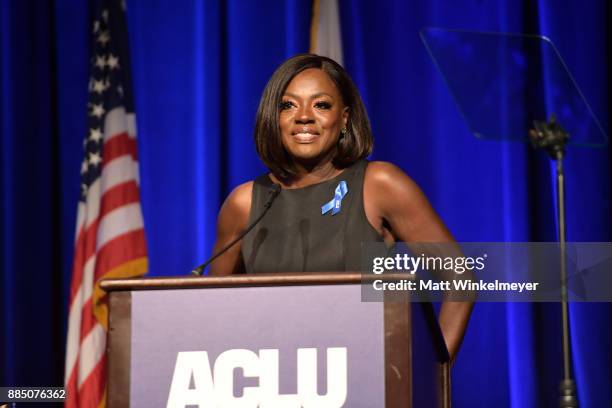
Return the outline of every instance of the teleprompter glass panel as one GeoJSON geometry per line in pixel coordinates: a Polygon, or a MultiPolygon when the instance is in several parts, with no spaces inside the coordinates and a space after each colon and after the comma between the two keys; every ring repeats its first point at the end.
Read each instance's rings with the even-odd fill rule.
{"type": "Polygon", "coordinates": [[[570,135],[569,144],[594,147],[606,145],[607,136],[554,45],[547,37],[533,35],[476,32],[431,28],[421,30],[421,37],[432,58],[443,76],[471,131],[479,138],[510,140],[528,140],[528,130],[533,127],[533,120],[547,121],[554,115],[557,121],[570,135]]]}

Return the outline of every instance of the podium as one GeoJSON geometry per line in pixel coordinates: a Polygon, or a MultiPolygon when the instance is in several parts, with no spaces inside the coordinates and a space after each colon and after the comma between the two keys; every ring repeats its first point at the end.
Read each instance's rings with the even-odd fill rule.
{"type": "Polygon", "coordinates": [[[102,281],[102,287],[109,295],[109,326],[107,346],[108,407],[279,407],[352,407],[403,407],[450,407],[450,378],[449,357],[431,304],[402,301],[362,302],[361,297],[362,273],[312,273],[233,275],[224,277],[196,277],[152,278],[102,281]]]}

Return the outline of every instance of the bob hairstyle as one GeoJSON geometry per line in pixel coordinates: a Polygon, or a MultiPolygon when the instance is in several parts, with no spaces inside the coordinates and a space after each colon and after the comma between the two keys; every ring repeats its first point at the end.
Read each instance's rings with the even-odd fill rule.
{"type": "Polygon", "coordinates": [[[339,168],[344,168],[366,157],[373,151],[373,139],[368,116],[358,90],[345,70],[337,63],[329,58],[312,54],[300,54],[290,58],[277,68],[264,89],[257,112],[254,135],[257,152],[261,159],[274,175],[282,179],[297,175],[297,171],[292,158],[282,144],[279,120],[280,107],[283,95],[288,85],[295,76],[305,70],[313,68],[319,69],[328,74],[340,93],[344,104],[348,109],[349,115],[346,128],[347,132],[340,137],[336,156],[333,160],[333,164],[339,168]]]}

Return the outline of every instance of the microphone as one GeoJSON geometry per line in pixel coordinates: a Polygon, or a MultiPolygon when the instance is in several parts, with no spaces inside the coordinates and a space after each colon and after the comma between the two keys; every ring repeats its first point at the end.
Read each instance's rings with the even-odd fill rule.
{"type": "Polygon", "coordinates": [[[268,198],[260,215],[240,234],[220,251],[205,262],[191,271],[191,274],[197,276],[201,276],[205,268],[212,262],[228,250],[238,242],[258,224],[270,208],[273,202],[281,192],[281,185],[274,183],[268,192],[268,198]]]}

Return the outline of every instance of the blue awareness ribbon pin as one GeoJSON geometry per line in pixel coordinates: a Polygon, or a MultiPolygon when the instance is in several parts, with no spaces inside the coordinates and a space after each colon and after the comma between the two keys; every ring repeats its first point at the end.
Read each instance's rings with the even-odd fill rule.
{"type": "Polygon", "coordinates": [[[342,200],[348,192],[347,182],[341,180],[335,190],[334,198],[330,201],[321,207],[322,215],[323,215],[332,210],[332,216],[340,212],[342,200]]]}

